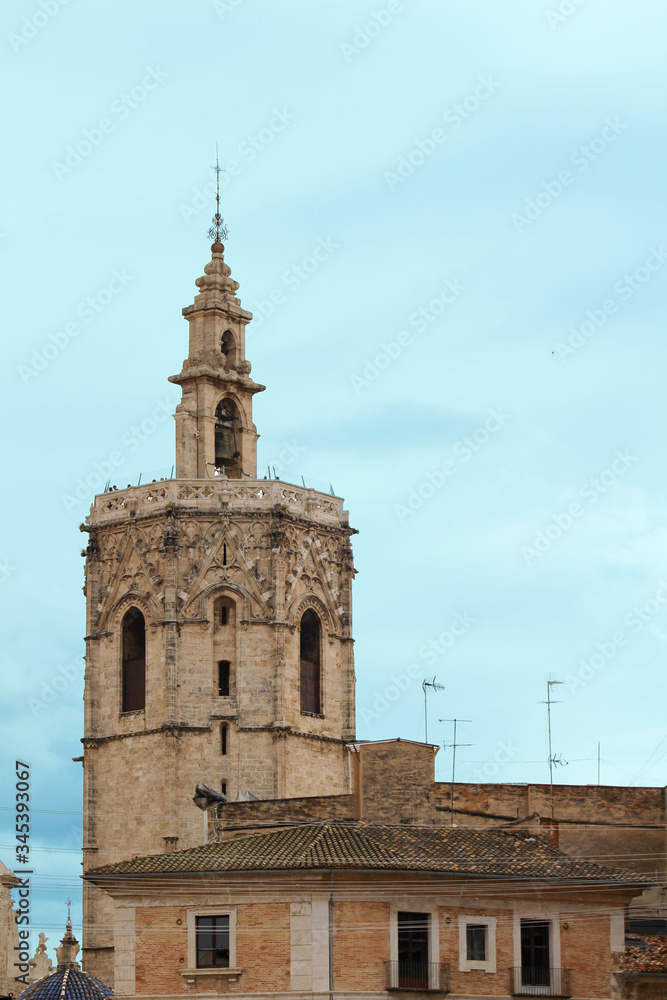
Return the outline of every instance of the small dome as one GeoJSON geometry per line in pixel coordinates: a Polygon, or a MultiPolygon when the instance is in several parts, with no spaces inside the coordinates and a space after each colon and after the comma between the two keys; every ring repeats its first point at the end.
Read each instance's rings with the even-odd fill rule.
{"type": "Polygon", "coordinates": [[[113,990],[101,982],[81,971],[76,959],[79,948],[79,943],[73,934],[71,921],[68,916],[65,934],[57,951],[58,966],[55,972],[36,981],[20,995],[19,1000],[72,1000],[103,1000],[114,995],[113,990]]]}
{"type": "Polygon", "coordinates": [[[103,1000],[114,995],[113,990],[93,977],[74,969],[66,969],[54,973],[34,983],[20,995],[19,1000],[103,1000]]]}

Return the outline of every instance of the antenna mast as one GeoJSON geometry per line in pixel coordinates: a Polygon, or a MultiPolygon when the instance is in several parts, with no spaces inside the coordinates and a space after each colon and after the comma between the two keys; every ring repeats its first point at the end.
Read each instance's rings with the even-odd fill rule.
{"type": "Polygon", "coordinates": [[[453,752],[451,791],[451,820],[450,825],[454,827],[454,796],[456,752],[457,746],[471,746],[474,744],[461,744],[456,742],[457,722],[469,723],[473,720],[458,719],[439,719],[439,722],[452,722],[454,727],[453,732],[453,741],[451,744],[443,743],[443,749],[452,748],[453,752]]]}
{"type": "Polygon", "coordinates": [[[568,762],[563,760],[561,755],[554,756],[552,752],[551,713],[551,705],[560,703],[551,700],[551,686],[565,683],[557,680],[547,680],[547,698],[548,730],[549,766],[550,786],[551,812],[552,820],[554,817],[553,776],[553,767],[566,765],[568,762]]]}

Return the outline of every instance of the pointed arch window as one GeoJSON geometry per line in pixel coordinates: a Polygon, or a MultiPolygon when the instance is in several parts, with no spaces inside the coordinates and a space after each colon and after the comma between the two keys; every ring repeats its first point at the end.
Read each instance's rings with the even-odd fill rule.
{"type": "Polygon", "coordinates": [[[144,615],[137,607],[131,607],[122,619],[122,712],[145,710],[146,643],[146,628],[144,615]]]}
{"type": "Polygon", "coordinates": [[[300,626],[300,701],[301,711],[311,714],[320,714],[321,710],[321,626],[319,617],[315,611],[308,609],[302,616],[300,626]]]}

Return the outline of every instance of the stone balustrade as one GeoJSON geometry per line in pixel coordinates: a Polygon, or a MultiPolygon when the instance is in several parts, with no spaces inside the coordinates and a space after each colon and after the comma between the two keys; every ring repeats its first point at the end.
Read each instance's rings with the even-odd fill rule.
{"type": "Polygon", "coordinates": [[[348,525],[348,512],[343,510],[343,499],[276,480],[233,480],[221,477],[209,481],[177,479],[162,481],[97,495],[86,523],[93,525],[120,520],[132,514],[138,517],[166,507],[202,509],[209,508],[223,512],[266,511],[276,508],[323,524],[348,525]]]}

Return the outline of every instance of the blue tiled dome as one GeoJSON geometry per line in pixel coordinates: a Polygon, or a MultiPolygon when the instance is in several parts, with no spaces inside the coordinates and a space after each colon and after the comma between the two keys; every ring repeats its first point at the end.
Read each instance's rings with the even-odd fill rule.
{"type": "Polygon", "coordinates": [[[113,990],[96,979],[79,970],[73,969],[66,969],[54,973],[34,983],[20,995],[19,1000],[103,1000],[114,995],[113,990]]]}

